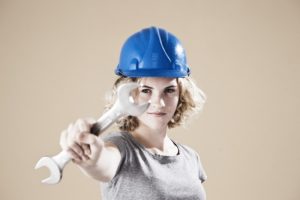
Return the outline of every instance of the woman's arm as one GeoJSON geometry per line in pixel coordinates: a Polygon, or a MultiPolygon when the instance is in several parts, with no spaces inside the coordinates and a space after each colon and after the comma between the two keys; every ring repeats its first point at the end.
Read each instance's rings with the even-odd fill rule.
{"type": "Polygon", "coordinates": [[[92,124],[96,121],[79,119],[74,124],[70,124],[68,128],[62,132],[60,140],[61,147],[69,153],[72,158],[73,162],[77,164],[83,173],[92,178],[99,181],[105,182],[110,181],[114,177],[118,167],[121,159],[121,155],[119,149],[114,145],[110,143],[105,143],[101,138],[94,135],[90,133],[90,129],[92,124]]]}
{"type": "Polygon", "coordinates": [[[103,148],[99,157],[98,161],[95,165],[91,165],[87,166],[83,163],[82,165],[78,164],[79,168],[83,171],[83,173],[92,178],[99,181],[106,182],[110,181],[115,175],[121,159],[121,155],[120,152],[116,146],[112,144],[106,143],[103,148]]]}

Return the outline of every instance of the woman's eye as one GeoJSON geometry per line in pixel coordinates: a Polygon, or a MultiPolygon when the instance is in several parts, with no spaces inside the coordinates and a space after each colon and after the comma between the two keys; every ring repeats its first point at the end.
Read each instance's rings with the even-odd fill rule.
{"type": "Polygon", "coordinates": [[[149,89],[141,89],[140,92],[146,94],[150,94],[151,92],[151,90],[149,89]]]}
{"type": "Polygon", "coordinates": [[[176,90],[172,88],[167,88],[165,91],[165,93],[174,93],[176,90]]]}

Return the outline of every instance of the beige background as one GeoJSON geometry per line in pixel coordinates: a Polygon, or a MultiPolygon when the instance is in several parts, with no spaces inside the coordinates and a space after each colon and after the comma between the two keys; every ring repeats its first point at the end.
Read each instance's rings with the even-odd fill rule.
{"type": "Polygon", "coordinates": [[[118,62],[119,51],[125,39],[131,34],[145,27],[153,25],[165,28],[179,37],[186,49],[193,76],[208,96],[208,101],[202,114],[185,128],[179,128],[171,132],[173,138],[196,149],[200,154],[209,178],[205,184],[208,200],[300,200],[300,122],[299,117],[300,103],[300,2],[296,0],[232,0],[226,1],[168,0],[154,1],[126,0],[122,1],[94,0],[81,1],[71,0],[0,0],[0,114],[1,132],[0,199],[9,200],[28,199],[32,200],[49,199],[100,199],[100,191],[97,183],[81,174],[74,164],[67,166],[63,180],[59,185],[49,186],[40,184],[40,180],[48,175],[47,169],[33,170],[35,163],[41,156],[54,154],[60,151],[58,143],[60,132],[71,122],[80,117],[99,117],[104,105],[104,94],[110,89],[114,79],[113,69],[118,62]]]}

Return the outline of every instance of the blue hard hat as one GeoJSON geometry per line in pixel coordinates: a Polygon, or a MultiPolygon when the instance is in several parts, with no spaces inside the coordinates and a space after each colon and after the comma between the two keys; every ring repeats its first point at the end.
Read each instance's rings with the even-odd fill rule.
{"type": "Polygon", "coordinates": [[[180,42],[174,35],[170,33],[163,29],[155,27],[151,27],[142,30],[136,33],[129,37],[122,47],[118,67],[114,70],[117,75],[129,77],[184,77],[189,76],[190,70],[187,64],[185,51],[180,42]]]}

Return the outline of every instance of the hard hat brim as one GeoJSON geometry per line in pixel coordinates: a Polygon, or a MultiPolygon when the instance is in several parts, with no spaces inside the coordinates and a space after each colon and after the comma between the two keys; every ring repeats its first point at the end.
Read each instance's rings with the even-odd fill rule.
{"type": "Polygon", "coordinates": [[[132,70],[134,71],[127,70],[129,71],[125,71],[115,70],[115,73],[120,76],[133,77],[131,78],[148,77],[165,77],[176,78],[180,78],[189,76],[190,72],[190,70],[186,71],[168,70],[161,70],[163,69],[153,70],[154,69],[149,70],[143,69],[139,69],[138,71],[132,70]]]}

